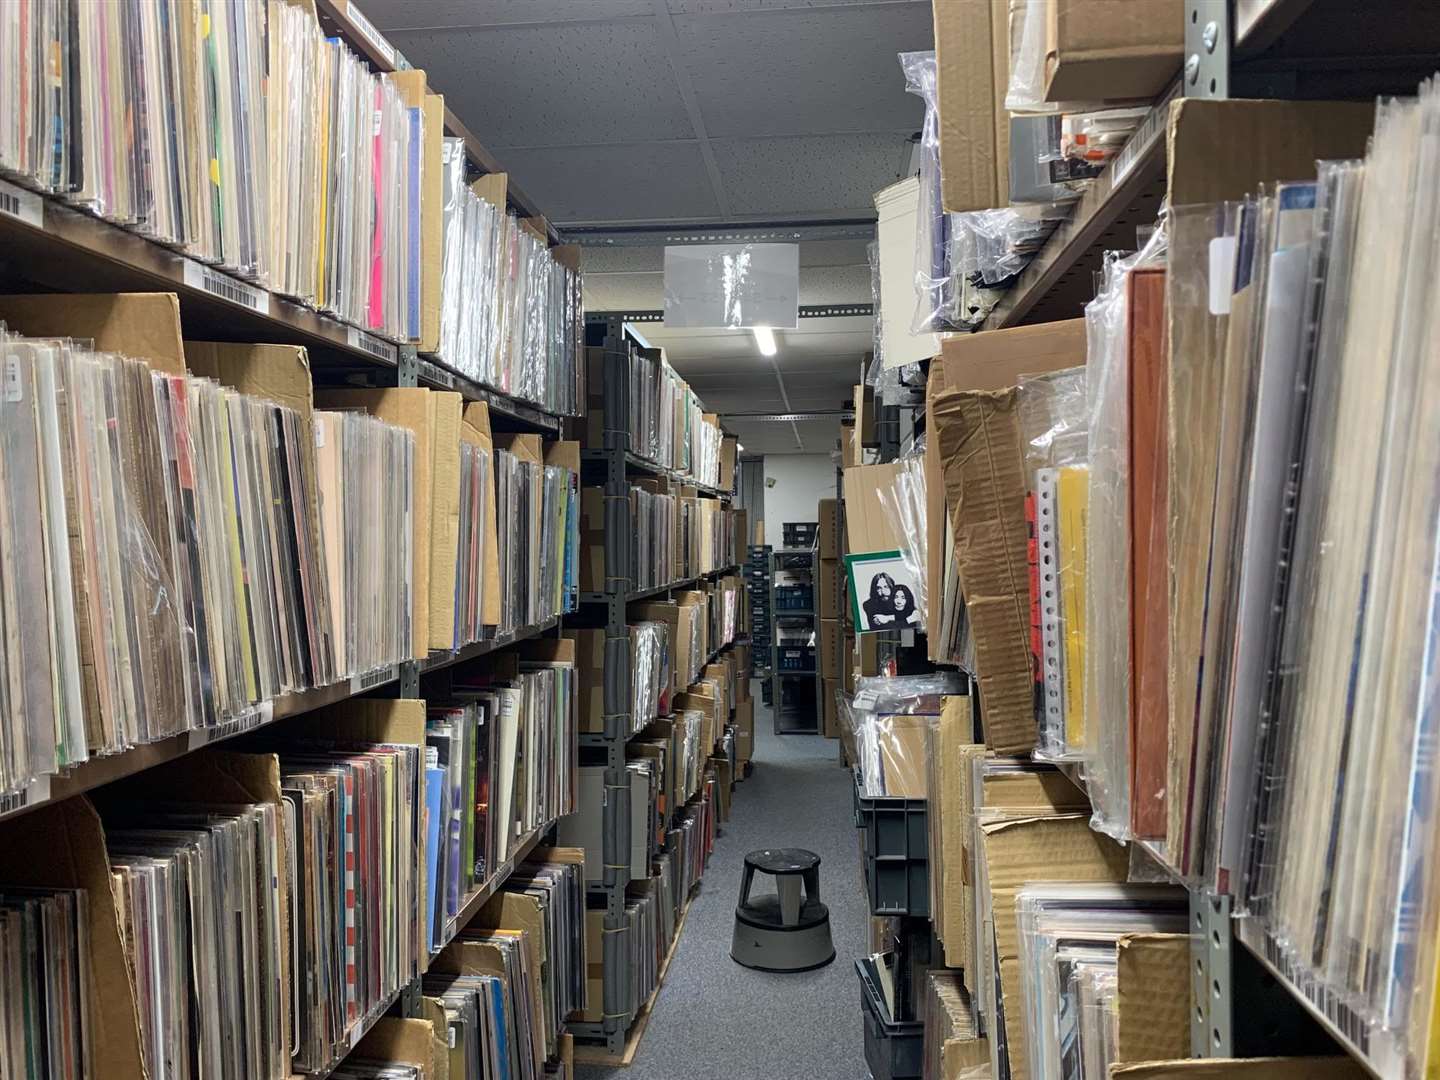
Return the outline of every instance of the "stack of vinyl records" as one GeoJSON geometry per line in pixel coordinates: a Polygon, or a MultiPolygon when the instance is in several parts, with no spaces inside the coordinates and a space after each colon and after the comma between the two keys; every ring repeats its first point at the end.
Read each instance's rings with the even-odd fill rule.
{"type": "Polygon", "coordinates": [[[508,908],[524,908],[529,916],[524,922],[543,927],[543,962],[540,977],[544,1014],[542,1022],[547,1057],[555,1058],[566,1018],[583,1008],[586,1000],[585,897],[583,864],[575,859],[579,852],[554,851],[555,858],[525,863],[518,867],[505,886],[502,895],[493,900],[481,917],[484,921],[494,912],[506,927],[517,923],[506,918],[508,908]]]}
{"type": "MultiPolygon", "coordinates": [[[[323,484],[315,462],[335,464],[323,448],[313,449],[311,424],[297,412],[199,378],[153,371],[145,364],[63,342],[5,337],[8,392],[0,408],[4,579],[0,597],[8,675],[0,721],[0,790],[12,791],[36,776],[65,769],[93,755],[241,718],[258,702],[349,674],[349,642],[370,628],[345,600],[346,535],[328,527],[350,509],[340,488],[323,484]],[[317,522],[312,509],[323,495],[328,516],[317,522]],[[122,443],[95,437],[107,431],[127,433],[122,443]]],[[[366,594],[400,563],[381,563],[391,538],[409,526],[372,512],[356,517],[353,543],[376,549],[366,594]]],[[[382,495],[407,490],[408,462],[393,462],[382,495]]],[[[408,639],[401,648],[370,647],[377,666],[408,656],[408,639]]],[[[400,586],[389,601],[401,608],[400,586]]]]}
{"type": "Polygon", "coordinates": [[[282,832],[288,828],[275,804],[253,805],[137,808],[106,831],[114,894],[128,964],[134,975],[143,1057],[151,1076],[197,1077],[220,1074],[280,1080],[290,1074],[290,944],[282,911],[282,890],[290,885],[283,857],[282,832]]]}
{"type": "Polygon", "coordinates": [[[409,430],[387,424],[361,413],[320,411],[314,414],[315,452],[321,507],[320,531],[325,552],[333,626],[333,669],[338,676],[366,673],[407,659],[413,656],[412,579],[414,436],[409,430]]]}
{"type": "Polygon", "coordinates": [[[573,608],[578,596],[578,478],[575,471],[553,465],[545,465],[504,448],[495,452],[497,522],[506,523],[499,531],[499,566],[501,589],[501,632],[536,624],[573,608]]]}
{"type": "Polygon", "coordinates": [[[4,973],[0,998],[0,1062],[4,1062],[7,1076],[77,1080],[96,1075],[91,1026],[91,985],[89,977],[88,896],[84,890],[5,888],[0,889],[0,969],[4,973]]]}
{"type": "Polygon", "coordinates": [[[669,712],[671,675],[669,661],[668,625],[661,622],[642,622],[630,625],[631,676],[633,691],[631,722],[631,732],[640,730],[654,719],[669,712]]]}
{"type": "Polygon", "coordinates": [[[1040,1077],[1068,1077],[1077,1080],[1103,1080],[1114,1057],[1114,1008],[1117,941],[1126,934],[1185,933],[1189,916],[1188,894],[1176,887],[1092,884],[1033,884],[1020,889],[1015,901],[1019,925],[1020,960],[1030,1075],[1040,1077]]]}
{"type": "Polygon", "coordinates": [[[627,895],[624,915],[627,927],[628,961],[625,972],[627,1016],[633,1019],[658,989],[660,969],[669,941],[662,936],[665,925],[662,901],[657,897],[654,880],[650,879],[631,888],[640,890],[627,895]]]}
{"type": "Polygon", "coordinates": [[[466,184],[464,143],[458,139],[446,139],[443,150],[444,190],[441,336],[438,357],[450,368],[474,380],[561,414],[577,414],[582,401],[581,385],[583,336],[582,284],[578,270],[559,261],[544,240],[502,207],[476,193],[466,184]]]}
{"type": "Polygon", "coordinates": [[[316,211],[328,198],[327,140],[316,136],[328,126],[328,86],[324,81],[330,61],[329,47],[312,13],[305,6],[270,0],[269,13],[268,123],[270,144],[269,195],[270,287],[276,292],[313,305],[317,296],[321,260],[316,257],[324,216],[316,211]]]}
{"type": "Polygon", "coordinates": [[[344,1051],[350,1030],[367,1019],[421,969],[419,868],[413,854],[420,849],[422,813],[420,800],[422,747],[402,743],[305,744],[279,743],[281,790],[293,823],[292,849],[296,877],[290,882],[296,941],[306,979],[297,982],[298,1067],[315,1071],[344,1051]]]}
{"type": "Polygon", "coordinates": [[[516,1080],[539,1080],[543,1076],[545,1052],[544,1017],[535,1015],[532,1003],[539,997],[534,988],[541,975],[533,967],[523,932],[466,928],[451,948],[462,957],[478,956],[483,967],[471,970],[462,958],[458,965],[468,969],[458,974],[426,974],[421,984],[425,996],[439,1000],[446,1013],[449,1030],[454,1034],[456,1049],[464,1048],[466,1068],[473,1059],[478,1069],[459,1075],[516,1080]]]}
{"type": "Polygon", "coordinates": [[[630,496],[632,529],[631,561],[634,572],[633,589],[644,590],[659,587],[677,580],[677,568],[675,564],[675,538],[677,512],[675,496],[653,492],[640,485],[631,485],[630,496]]]}
{"type": "Polygon", "coordinates": [[[493,508],[493,479],[491,474],[492,452],[482,447],[462,440],[460,451],[459,541],[457,545],[454,648],[481,640],[484,632],[484,614],[487,564],[494,554],[488,550],[487,540],[492,524],[486,519],[493,508]]]}
{"type": "Polygon", "coordinates": [[[667,831],[666,851],[671,855],[674,895],[682,901],[703,876],[706,863],[714,845],[715,825],[712,796],[707,790],[702,796],[679,811],[674,827],[667,831]]]}

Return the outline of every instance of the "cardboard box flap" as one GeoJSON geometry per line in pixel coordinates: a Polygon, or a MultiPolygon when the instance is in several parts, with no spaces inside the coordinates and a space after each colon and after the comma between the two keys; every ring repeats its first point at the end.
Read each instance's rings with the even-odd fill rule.
{"type": "Polygon", "coordinates": [[[974,642],[981,711],[987,745],[1000,752],[1028,752],[1035,743],[1035,690],[1029,641],[1028,534],[1024,503],[1027,488],[1014,388],[1002,392],[942,391],[934,398],[936,427],[930,436],[939,440],[944,473],[947,510],[954,535],[958,565],[974,642]]]}
{"type": "Polygon", "coordinates": [[[149,293],[0,295],[0,319],[16,332],[33,337],[51,337],[93,341],[94,349],[145,361],[152,369],[178,375],[186,372],[178,298],[173,292],[149,293]]]}
{"type": "Polygon", "coordinates": [[[493,435],[496,448],[508,451],[520,460],[539,465],[545,464],[543,443],[540,435],[511,432],[498,432],[493,435]]]}
{"type": "Polygon", "coordinates": [[[427,1080],[437,1076],[434,1049],[436,1031],[431,1021],[422,1019],[405,1019],[382,1016],[349,1054],[353,1059],[387,1061],[414,1065],[423,1069],[427,1080]]]}
{"type": "Polygon", "coordinates": [[[580,443],[576,441],[563,440],[544,444],[544,464],[550,466],[556,466],[570,470],[578,474],[580,470],[580,443]]]}
{"type": "Polygon", "coordinates": [[[1127,1062],[1162,1061],[1184,1058],[1191,1050],[1191,1016],[1190,937],[1184,934],[1136,934],[1122,936],[1117,943],[1116,1012],[1116,1061],[1127,1062]]]}
{"type": "Polygon", "coordinates": [[[478,196],[503,211],[507,208],[508,190],[508,173],[498,172],[483,175],[471,184],[471,190],[478,196]]]}
{"type": "Polygon", "coordinates": [[[969,3],[941,0],[933,4],[939,110],[941,175],[944,210],[963,212],[1001,207],[1008,203],[1009,126],[1004,101],[1009,75],[1009,15],[1006,0],[975,0],[969,3]]]}
{"type": "Polygon", "coordinates": [[[927,391],[934,385],[936,392],[948,390],[1004,390],[1017,384],[1021,376],[1042,374],[1085,364],[1087,353],[1086,326],[1084,318],[966,334],[951,334],[941,337],[941,357],[932,364],[927,391]]]}
{"type": "Polygon", "coordinates": [[[294,718],[287,722],[286,733],[301,738],[353,740],[357,742],[390,743],[424,746],[426,742],[425,729],[426,701],[408,699],[355,698],[294,718]]]}
{"type": "Polygon", "coordinates": [[[183,345],[188,368],[194,374],[210,378],[223,385],[292,409],[308,420],[313,411],[312,380],[307,351],[303,346],[260,344],[253,345],[209,342],[185,341],[183,345]]]}
{"type": "Polygon", "coordinates": [[[880,492],[891,490],[900,469],[898,462],[853,467],[843,470],[847,548],[851,554],[898,550],[899,546],[890,515],[881,499],[880,492]]]}
{"type": "Polygon", "coordinates": [[[460,394],[447,391],[432,392],[433,408],[433,437],[430,532],[430,577],[428,647],[432,650],[449,650],[455,645],[455,610],[456,564],[459,544],[460,512],[460,461],[459,448],[464,402],[460,394]]]}
{"type": "MultiPolygon", "coordinates": [[[[492,457],[489,482],[485,486],[486,511],[485,538],[486,551],[490,554],[485,561],[481,618],[485,625],[497,626],[500,619],[500,588],[498,564],[498,532],[494,462],[492,457]]],[[[467,404],[463,413],[461,428],[463,438],[493,453],[494,447],[487,403],[478,401],[467,404]]]]}

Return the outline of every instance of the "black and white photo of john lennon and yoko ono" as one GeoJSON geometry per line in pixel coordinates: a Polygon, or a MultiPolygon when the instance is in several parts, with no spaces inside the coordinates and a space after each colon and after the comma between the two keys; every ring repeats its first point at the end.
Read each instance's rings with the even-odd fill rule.
{"type": "Polygon", "coordinates": [[[898,556],[892,559],[858,560],[851,563],[851,582],[857,602],[857,629],[861,632],[919,627],[920,618],[917,608],[917,586],[903,559],[898,556]]]}

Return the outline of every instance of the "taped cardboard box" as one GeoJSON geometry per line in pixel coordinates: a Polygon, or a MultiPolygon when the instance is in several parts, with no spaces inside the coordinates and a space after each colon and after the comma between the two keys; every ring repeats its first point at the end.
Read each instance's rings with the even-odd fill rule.
{"type": "Polygon", "coordinates": [[[1006,1039],[1009,1050],[1012,1080],[1031,1080],[1025,1018],[1028,1007],[1021,984],[1016,896],[1020,888],[1031,882],[1126,882],[1129,862],[1126,850],[1109,838],[1089,828],[1089,813],[1051,817],[1038,817],[979,824],[986,887],[990,890],[997,966],[1000,973],[1006,1039]]]}
{"type": "Polygon", "coordinates": [[[1074,319],[970,334],[943,336],[939,364],[932,363],[930,380],[938,390],[981,390],[1000,391],[1016,386],[1021,376],[1042,374],[1086,364],[1087,351],[1085,319],[1074,319]]]}
{"type": "Polygon", "coordinates": [[[1046,0],[1044,15],[1046,19],[1045,100],[1051,102],[1149,101],[1159,96],[1181,70],[1184,46],[1184,6],[1181,0],[1046,0]]]}
{"type": "Polygon", "coordinates": [[[1136,934],[1122,936],[1117,943],[1115,1060],[1121,1062],[1163,1061],[1183,1058],[1191,1051],[1191,943],[1188,934],[1136,934]]]}
{"type": "Polygon", "coordinates": [[[1029,752],[1036,742],[1035,685],[1030,647],[1028,540],[1025,512],[1026,476],[1016,405],[1015,389],[997,392],[946,390],[936,393],[934,415],[944,473],[946,498],[975,651],[981,712],[987,746],[1001,753],[1029,752]]]}
{"type": "Polygon", "coordinates": [[[1007,0],[935,0],[933,7],[939,113],[940,163],[943,208],[950,213],[1005,207],[1009,201],[1010,122],[1004,101],[1009,79],[1010,38],[1007,0]]]}

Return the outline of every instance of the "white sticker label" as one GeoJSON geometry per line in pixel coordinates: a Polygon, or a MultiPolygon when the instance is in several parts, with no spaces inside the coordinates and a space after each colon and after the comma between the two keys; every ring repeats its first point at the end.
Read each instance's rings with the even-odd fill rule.
{"type": "Polygon", "coordinates": [[[316,448],[323,448],[326,443],[326,422],[318,416],[314,417],[314,435],[316,448]]]}
{"type": "Polygon", "coordinates": [[[244,712],[223,721],[213,726],[190,731],[186,746],[192,751],[213,743],[265,726],[273,720],[273,702],[266,701],[252,707],[244,712]]]}
{"type": "Polygon", "coordinates": [[[345,6],[346,13],[355,29],[385,60],[392,67],[396,66],[396,53],[394,48],[353,3],[345,6]]]}
{"type": "Polygon", "coordinates": [[[24,396],[18,356],[14,354],[7,354],[4,367],[4,400],[9,403],[16,403],[22,401],[24,396]]]}
{"type": "Polygon", "coordinates": [[[44,200],[38,195],[0,180],[0,213],[36,228],[43,228],[43,214],[44,200]]]}
{"type": "Polygon", "coordinates": [[[855,709],[869,711],[873,709],[878,699],[878,694],[873,690],[867,689],[861,691],[854,695],[851,706],[855,709]]]}
{"type": "Polygon", "coordinates": [[[448,389],[454,389],[456,382],[456,377],[453,373],[433,363],[422,361],[421,370],[426,381],[434,385],[442,386],[448,389]]]}
{"type": "Polygon", "coordinates": [[[397,362],[397,351],[396,346],[374,335],[353,326],[347,326],[347,342],[351,348],[361,351],[392,364],[397,362]]]}
{"type": "Polygon", "coordinates": [[[269,293],[191,259],[184,259],[184,281],[186,286],[253,311],[268,315],[270,311],[269,293]]]}
{"type": "Polygon", "coordinates": [[[1115,157],[1110,167],[1110,182],[1112,186],[1118,184],[1163,133],[1166,119],[1169,113],[1169,104],[1173,97],[1173,93],[1150,110],[1115,157]]]}
{"type": "Polygon", "coordinates": [[[398,665],[391,666],[377,669],[366,674],[354,676],[351,680],[351,694],[358,694],[385,684],[398,678],[398,665]]]}
{"type": "Polygon", "coordinates": [[[1228,315],[1231,309],[1237,237],[1219,237],[1211,240],[1209,246],[1209,291],[1208,304],[1210,313],[1217,316],[1228,315]]]}

